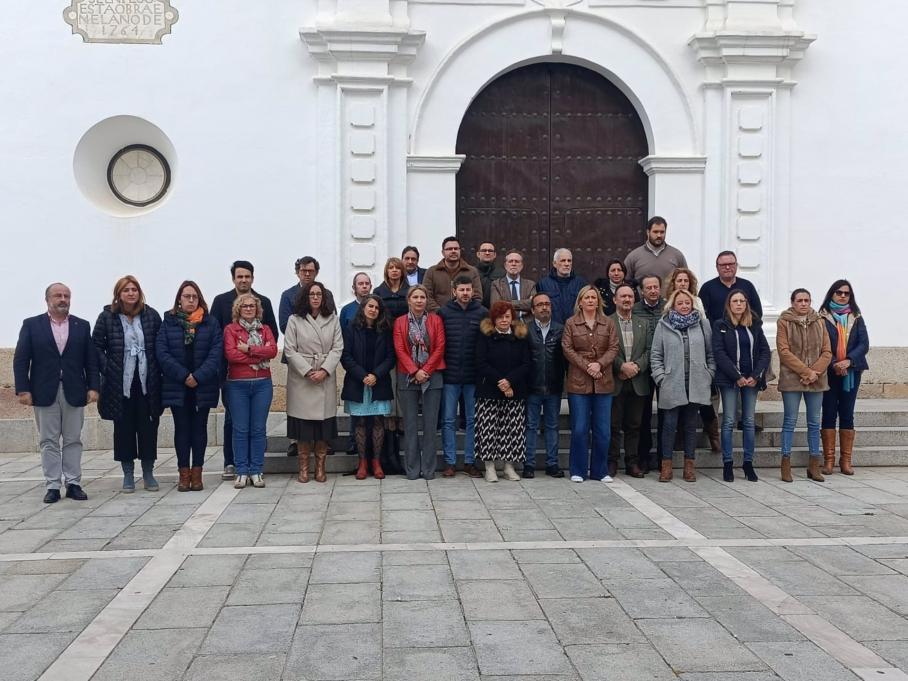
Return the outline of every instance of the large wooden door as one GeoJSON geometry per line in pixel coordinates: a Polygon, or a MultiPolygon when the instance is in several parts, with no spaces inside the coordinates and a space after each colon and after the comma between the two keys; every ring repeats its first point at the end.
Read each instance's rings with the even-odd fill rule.
{"type": "Polygon", "coordinates": [[[483,240],[491,240],[500,251],[499,264],[506,249],[520,249],[525,257],[524,275],[537,281],[549,272],[553,252],[561,246],[572,249],[576,272],[589,281],[605,276],[608,259],[623,257],[643,242],[647,212],[647,179],[638,161],[649,153],[643,126],[631,102],[607,79],[588,69],[570,64],[542,63],[516,69],[495,80],[478,95],[466,113],[458,134],[457,153],[467,156],[456,178],[457,204],[457,233],[468,261],[476,263],[475,251],[483,240]]]}

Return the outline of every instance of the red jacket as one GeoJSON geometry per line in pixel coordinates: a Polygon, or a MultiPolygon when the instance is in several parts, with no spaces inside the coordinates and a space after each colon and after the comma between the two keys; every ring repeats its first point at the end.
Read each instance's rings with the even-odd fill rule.
{"type": "Polygon", "coordinates": [[[254,369],[251,365],[259,363],[262,359],[275,359],[277,352],[277,346],[272,332],[268,326],[263,325],[260,333],[264,342],[264,346],[250,346],[250,354],[240,352],[236,347],[239,342],[248,343],[249,334],[239,323],[233,322],[224,329],[224,355],[228,362],[228,379],[271,378],[271,372],[269,368],[263,369],[254,369]]]}
{"type": "Polygon", "coordinates": [[[445,341],[444,324],[440,317],[434,314],[426,313],[427,317],[426,326],[429,338],[430,353],[427,362],[421,367],[416,367],[411,358],[411,348],[408,336],[408,314],[403,315],[396,320],[394,326],[394,345],[398,359],[397,364],[397,372],[409,375],[415,374],[420,368],[431,376],[434,371],[447,368],[444,361],[445,341]]]}

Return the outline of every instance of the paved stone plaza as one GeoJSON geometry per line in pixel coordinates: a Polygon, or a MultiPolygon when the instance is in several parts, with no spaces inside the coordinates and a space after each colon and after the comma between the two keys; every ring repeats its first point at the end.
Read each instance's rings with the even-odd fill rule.
{"type": "Polygon", "coordinates": [[[331,474],[327,484],[299,484],[288,475],[267,475],[267,488],[236,490],[209,466],[204,493],[176,493],[172,450],[159,459],[160,493],[120,494],[121,479],[108,450],[84,455],[86,501],[44,505],[38,454],[0,454],[0,680],[42,679],[115,681],[231,679],[346,680],[387,679],[567,681],[632,680],[726,681],[908,679],[908,582],[908,468],[859,468],[852,479],[836,473],[824,485],[808,481],[800,468],[792,485],[779,482],[776,470],[762,469],[760,483],[722,483],[720,469],[700,471],[698,483],[657,484],[655,477],[578,484],[547,478],[490,484],[461,475],[454,479],[362,481],[331,474]]]}

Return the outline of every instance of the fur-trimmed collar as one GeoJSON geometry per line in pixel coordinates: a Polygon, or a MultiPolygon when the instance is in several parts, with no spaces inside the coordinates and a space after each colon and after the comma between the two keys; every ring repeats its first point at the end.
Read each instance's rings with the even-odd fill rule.
{"type": "MultiPolygon", "coordinates": [[[[511,329],[514,336],[519,339],[525,339],[528,333],[526,324],[520,320],[511,322],[511,329]]],[[[486,317],[480,324],[480,329],[483,334],[487,336],[493,336],[496,334],[496,330],[495,326],[490,318],[486,317]]]]}

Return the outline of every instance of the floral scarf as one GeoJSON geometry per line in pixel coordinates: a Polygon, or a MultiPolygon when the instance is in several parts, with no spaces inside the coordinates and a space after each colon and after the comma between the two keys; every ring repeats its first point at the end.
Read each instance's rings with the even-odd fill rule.
{"type": "MultiPolygon", "coordinates": [[[[837,345],[835,349],[837,362],[847,360],[847,345],[850,328],[851,317],[852,311],[850,305],[840,305],[830,301],[829,308],[837,329],[838,334],[837,345]]],[[[843,382],[843,391],[850,392],[854,387],[854,374],[853,369],[849,368],[843,382]]]]}
{"type": "MultiPolygon", "coordinates": [[[[238,322],[243,329],[248,332],[248,338],[246,344],[250,346],[264,346],[263,338],[259,332],[263,327],[262,322],[256,319],[251,322],[239,318],[238,322]]],[[[267,359],[261,359],[258,363],[250,365],[253,369],[259,370],[268,369],[271,361],[267,359]]]]}
{"type": "Polygon", "coordinates": [[[176,316],[183,330],[183,335],[184,345],[189,345],[194,343],[195,337],[195,330],[199,323],[203,320],[204,315],[204,311],[200,306],[192,314],[188,314],[180,308],[177,309],[176,316]]]}
{"type": "MultiPolygon", "coordinates": [[[[426,327],[427,313],[425,313],[420,317],[415,317],[412,312],[408,312],[408,330],[409,342],[411,349],[411,359],[416,366],[421,369],[428,362],[430,347],[430,342],[426,327]]],[[[429,388],[429,381],[427,381],[420,386],[423,393],[429,388]]],[[[408,376],[408,385],[414,381],[412,376],[408,376]]]]}
{"type": "Polygon", "coordinates": [[[700,319],[700,313],[696,310],[692,310],[688,315],[682,315],[674,310],[670,310],[667,318],[670,326],[674,329],[679,331],[686,329],[699,323],[700,319]]]}

